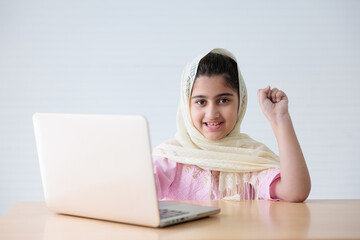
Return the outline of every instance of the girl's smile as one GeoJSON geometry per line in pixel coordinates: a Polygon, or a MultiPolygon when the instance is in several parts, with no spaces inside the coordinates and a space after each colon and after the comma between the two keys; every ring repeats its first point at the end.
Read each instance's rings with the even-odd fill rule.
{"type": "Polygon", "coordinates": [[[218,130],[223,124],[223,122],[206,122],[204,123],[206,127],[207,127],[209,131],[218,130]]]}
{"type": "Polygon", "coordinates": [[[211,76],[199,76],[194,83],[191,96],[190,110],[192,121],[195,127],[203,136],[212,141],[218,140],[228,135],[236,124],[238,112],[238,93],[234,91],[231,87],[227,85],[223,75],[215,75],[211,76]]]}

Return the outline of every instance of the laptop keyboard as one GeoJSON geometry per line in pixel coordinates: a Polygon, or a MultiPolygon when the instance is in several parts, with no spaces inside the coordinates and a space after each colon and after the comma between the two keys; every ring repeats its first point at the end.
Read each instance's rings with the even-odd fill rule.
{"type": "Polygon", "coordinates": [[[162,209],[158,210],[160,211],[160,217],[161,219],[165,219],[168,218],[182,215],[187,214],[190,212],[176,211],[176,210],[162,209]]]}

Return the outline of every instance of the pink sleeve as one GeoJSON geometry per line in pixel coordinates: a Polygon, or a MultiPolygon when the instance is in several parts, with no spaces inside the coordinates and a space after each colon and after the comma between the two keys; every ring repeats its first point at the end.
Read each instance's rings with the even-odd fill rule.
{"type": "Polygon", "coordinates": [[[271,184],[276,180],[280,178],[280,169],[276,168],[271,168],[273,169],[266,170],[266,174],[262,180],[261,184],[260,182],[259,199],[268,200],[281,200],[279,199],[275,199],[271,198],[271,184]]]}
{"type": "Polygon", "coordinates": [[[166,198],[170,185],[171,185],[175,178],[177,166],[177,163],[167,159],[168,158],[157,156],[153,156],[153,162],[155,178],[157,190],[158,198],[159,200],[162,199],[166,198]]]}

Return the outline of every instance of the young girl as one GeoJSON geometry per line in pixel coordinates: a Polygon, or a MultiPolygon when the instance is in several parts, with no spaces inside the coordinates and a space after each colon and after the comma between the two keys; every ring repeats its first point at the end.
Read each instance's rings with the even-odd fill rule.
{"type": "Polygon", "coordinates": [[[310,176],[288,112],[288,99],[284,92],[275,88],[267,87],[258,91],[258,97],[261,109],[269,121],[275,134],[279,148],[279,157],[263,144],[240,132],[240,126],[245,113],[247,102],[247,93],[244,81],[238,69],[235,56],[225,49],[214,49],[208,53],[196,58],[186,66],[181,79],[181,97],[177,117],[177,133],[174,139],[166,141],[155,148],[153,154],[156,181],[159,199],[176,200],[206,200],[229,199],[234,200],[267,199],[282,200],[300,202],[306,199],[310,191],[310,176]]]}

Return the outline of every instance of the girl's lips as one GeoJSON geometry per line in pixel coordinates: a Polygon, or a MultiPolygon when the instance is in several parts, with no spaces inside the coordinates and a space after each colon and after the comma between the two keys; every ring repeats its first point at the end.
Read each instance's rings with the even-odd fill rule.
{"type": "Polygon", "coordinates": [[[223,124],[223,122],[204,122],[205,127],[209,130],[216,130],[220,128],[223,124]]]}

